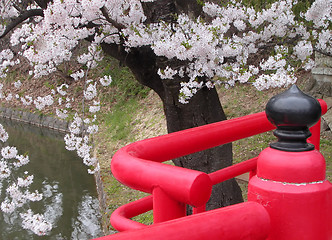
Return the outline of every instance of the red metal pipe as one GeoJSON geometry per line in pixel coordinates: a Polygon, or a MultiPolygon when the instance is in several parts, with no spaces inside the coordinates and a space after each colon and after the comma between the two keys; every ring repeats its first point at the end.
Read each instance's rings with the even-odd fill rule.
{"type": "Polygon", "coordinates": [[[201,206],[207,202],[210,196],[212,184],[207,174],[201,172],[158,163],[196,152],[247,137],[273,129],[274,127],[267,119],[265,113],[261,112],[256,114],[203,126],[174,133],[133,143],[119,150],[113,157],[111,166],[112,172],[117,179],[124,184],[134,189],[150,193],[152,193],[154,187],[159,186],[168,194],[176,200],[197,207],[201,206]]]}
{"type": "MultiPolygon", "coordinates": [[[[204,173],[187,169],[180,168],[158,163],[168,160],[244,138],[271,130],[276,127],[269,123],[264,112],[243,117],[220,122],[174,133],[133,143],[119,150],[113,158],[111,167],[113,173],[119,181],[130,187],[146,192],[152,193],[155,187],[160,187],[167,194],[176,201],[199,207],[194,211],[199,212],[203,211],[205,204],[209,198],[212,184],[234,177],[236,172],[243,172],[247,168],[250,172],[254,172],[255,159],[252,159],[247,163],[240,164],[240,170],[236,164],[228,169],[219,171],[208,176],[204,173]],[[228,175],[229,176],[222,176],[222,172],[228,175]]],[[[319,131],[313,131],[313,138],[316,139],[314,143],[316,147],[319,146],[319,131]]],[[[323,100],[319,100],[322,108],[322,114],[326,114],[327,106],[323,100]]],[[[117,211],[112,215],[117,215],[117,211]]]]}
{"type": "Polygon", "coordinates": [[[314,145],[316,150],[319,150],[320,148],[320,139],[321,123],[321,118],[315,125],[310,128],[310,131],[312,135],[309,139],[308,137],[307,143],[308,142],[314,145]]]}
{"type": "Polygon", "coordinates": [[[177,201],[172,198],[167,194],[159,187],[155,187],[153,191],[153,209],[154,223],[157,223],[166,221],[186,216],[186,205],[183,203],[177,201]]]}
{"type": "Polygon", "coordinates": [[[135,201],[124,205],[116,209],[112,214],[110,220],[111,225],[117,230],[120,231],[124,231],[146,227],[146,225],[132,220],[129,218],[131,218],[146,212],[152,210],[153,206],[153,199],[152,195],[151,195],[135,201]]]}
{"type": "Polygon", "coordinates": [[[192,213],[195,214],[201,213],[206,211],[206,204],[202,206],[197,208],[193,207],[192,213]]]}
{"type": "Polygon", "coordinates": [[[139,141],[129,145],[128,152],[130,152],[132,156],[139,158],[157,162],[162,162],[214,147],[265,132],[276,128],[267,120],[265,112],[259,113],[253,114],[233,119],[223,121],[185,130],[157,137],[139,141]]]}
{"type": "Polygon", "coordinates": [[[158,240],[175,240],[180,239],[201,240],[205,239],[212,240],[246,240],[248,239],[263,240],[268,237],[270,229],[270,219],[268,213],[262,205],[254,202],[248,202],[239,204],[202,213],[161,223],[145,227],[147,228],[123,232],[99,238],[96,240],[145,240],[149,239],[158,240]]]}
{"type": "Polygon", "coordinates": [[[230,179],[253,170],[256,169],[258,156],[254,158],[250,159],[240,163],[225,168],[212,173],[208,174],[213,184],[214,185],[230,179]]]}
{"type": "Polygon", "coordinates": [[[257,163],[257,175],[250,179],[248,186],[248,200],[260,203],[269,213],[271,220],[271,228],[269,240],[328,240],[332,239],[332,210],[331,206],[332,194],[332,184],[325,179],[325,162],[323,156],[316,150],[300,152],[288,152],[270,148],[266,148],[259,156],[257,163]]]}
{"type": "MultiPolygon", "coordinates": [[[[271,130],[275,128],[266,118],[265,112],[262,112],[242,117],[219,122],[203,126],[185,130],[161,136],[140,141],[131,144],[119,150],[113,157],[111,167],[112,171],[118,180],[128,186],[145,192],[152,193],[153,187],[156,183],[155,179],[145,179],[141,174],[133,178],[130,173],[132,168],[143,173],[156,171],[169,172],[171,174],[165,174],[167,178],[178,175],[170,169],[175,169],[173,166],[163,165],[161,170],[159,164],[154,166],[153,162],[162,162],[203,150],[227,143],[258,134],[271,130]],[[141,184],[140,180],[144,180],[141,184]]],[[[322,108],[322,114],[326,114],[327,106],[323,100],[319,100],[322,108]]],[[[188,173],[193,175],[190,181],[191,183],[196,180],[198,173],[193,173],[191,169],[188,173]]],[[[175,172],[186,171],[181,168],[182,169],[175,172]]],[[[187,190],[192,189],[188,186],[187,190]]],[[[188,198],[186,196],[181,198],[188,198]]]]}
{"type": "Polygon", "coordinates": [[[212,184],[208,175],[202,172],[192,170],[145,160],[132,156],[136,153],[131,150],[133,150],[131,145],[130,145],[119,150],[114,156],[112,160],[112,172],[117,179],[124,184],[134,189],[149,193],[152,193],[155,187],[160,187],[171,197],[175,200],[183,203],[195,206],[200,206],[206,203],[210,196],[212,189],[212,184]]]}
{"type": "MultiPolygon", "coordinates": [[[[315,149],[318,150],[320,149],[320,138],[321,124],[321,120],[319,120],[315,125],[310,128],[310,133],[311,131],[312,135],[308,140],[308,142],[313,143],[311,144],[315,145],[315,149]]],[[[327,111],[327,106],[326,102],[320,99],[318,99],[319,102],[321,106],[321,114],[324,115],[327,111]]]]}
{"type": "Polygon", "coordinates": [[[321,115],[327,114],[326,113],[328,109],[327,103],[323,100],[322,99],[318,99],[319,102],[321,106],[321,115]]]}

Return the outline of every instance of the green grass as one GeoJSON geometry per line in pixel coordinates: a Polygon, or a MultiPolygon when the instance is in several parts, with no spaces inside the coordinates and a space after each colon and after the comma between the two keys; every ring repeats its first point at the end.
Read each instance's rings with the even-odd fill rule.
{"type": "Polygon", "coordinates": [[[110,57],[105,57],[98,68],[103,70],[96,70],[91,74],[96,77],[99,73],[100,76],[107,75],[112,75],[112,84],[107,88],[102,90],[101,99],[102,104],[110,107],[109,111],[104,111],[100,117],[102,122],[107,126],[107,131],[111,134],[111,139],[115,141],[126,140],[131,140],[132,122],[138,108],[138,101],[141,99],[146,97],[150,90],[137,82],[128,68],[120,66],[118,61],[110,57]]]}
{"type": "MultiPolygon", "coordinates": [[[[130,142],[134,141],[135,137],[132,133],[136,115],[141,107],[138,103],[147,96],[150,90],[137,82],[127,67],[120,66],[118,61],[109,57],[105,57],[98,68],[91,72],[92,77],[97,78],[104,75],[111,75],[112,79],[111,85],[107,88],[101,90],[101,96],[102,110],[98,117],[100,126],[104,130],[98,134],[96,142],[103,142],[97,145],[103,149],[99,150],[100,158],[113,155],[116,150],[130,142]]],[[[108,229],[112,229],[108,221],[110,215],[114,210],[123,205],[147,196],[148,194],[131,189],[118,182],[111,173],[109,169],[109,159],[102,164],[101,170],[104,186],[104,190],[108,199],[108,212],[104,220],[108,229]]],[[[146,224],[151,224],[153,221],[153,215],[151,211],[136,217],[133,220],[146,224]]]]}
{"type": "Polygon", "coordinates": [[[110,133],[112,140],[116,141],[123,140],[128,140],[132,139],[131,134],[130,134],[132,130],[132,122],[138,107],[137,100],[135,99],[128,99],[130,100],[115,105],[110,112],[107,112],[103,114],[102,118],[105,125],[107,125],[108,132],[110,133]]]}
{"type": "Polygon", "coordinates": [[[20,73],[17,71],[8,71],[7,74],[6,78],[3,79],[5,83],[13,83],[19,80],[23,81],[22,80],[22,77],[20,73]]]}
{"type": "Polygon", "coordinates": [[[332,144],[331,137],[332,139],[331,133],[323,133],[321,139],[320,151],[324,157],[326,162],[326,175],[328,180],[331,181],[332,181],[332,144]]]}
{"type": "Polygon", "coordinates": [[[264,133],[247,138],[239,140],[235,142],[233,142],[233,152],[234,156],[233,163],[238,163],[258,156],[260,152],[269,146],[269,144],[276,141],[276,137],[273,136],[273,132],[269,130],[269,132],[264,133]]]}
{"type": "MultiPolygon", "coordinates": [[[[105,186],[104,190],[107,195],[109,199],[108,204],[108,209],[111,214],[114,211],[119,207],[127,203],[143,198],[143,197],[148,196],[148,194],[138,191],[129,188],[129,187],[125,186],[119,182],[111,175],[108,176],[104,175],[103,178],[103,182],[105,186]]],[[[152,211],[148,211],[150,212],[145,213],[133,218],[133,220],[134,220],[147,225],[153,223],[153,216],[152,211]]]]}
{"type": "Polygon", "coordinates": [[[113,58],[107,56],[100,62],[100,66],[91,73],[92,77],[98,77],[102,76],[107,75],[112,77],[112,82],[110,88],[102,90],[101,102],[109,104],[117,103],[121,104],[129,99],[137,99],[146,97],[150,90],[150,89],[137,82],[137,81],[129,69],[129,68],[121,66],[119,62],[113,58]]]}

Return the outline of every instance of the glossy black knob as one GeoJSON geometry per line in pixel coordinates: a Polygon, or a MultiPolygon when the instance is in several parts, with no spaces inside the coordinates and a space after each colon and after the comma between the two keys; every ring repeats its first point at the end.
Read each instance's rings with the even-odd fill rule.
{"type": "Polygon", "coordinates": [[[315,124],[321,117],[321,107],[318,101],[314,98],[305,94],[294,84],[291,88],[286,91],[271,98],[266,106],[266,113],[267,117],[272,124],[276,125],[277,129],[274,131],[274,135],[278,138],[278,142],[270,144],[271,148],[286,151],[292,151],[296,152],[314,150],[314,145],[307,143],[306,139],[311,136],[309,129],[309,127],[315,124]]]}

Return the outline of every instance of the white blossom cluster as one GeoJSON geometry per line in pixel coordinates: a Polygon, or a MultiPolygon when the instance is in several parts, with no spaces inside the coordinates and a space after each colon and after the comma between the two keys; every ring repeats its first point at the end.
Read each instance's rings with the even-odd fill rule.
{"type": "MultiPolygon", "coordinates": [[[[203,18],[193,19],[184,14],[177,15],[176,23],[157,22],[147,25],[143,24],[146,19],[141,2],[152,2],[150,1],[126,0],[88,1],[59,0],[51,2],[44,12],[45,16],[37,24],[27,23],[15,30],[11,37],[12,44],[24,43],[21,54],[27,58],[33,65],[33,75],[38,76],[55,71],[57,65],[70,59],[72,55],[72,49],[77,46],[79,40],[90,36],[94,38],[88,52],[79,56],[77,61],[91,68],[96,67],[101,57],[99,43],[118,43],[122,37],[128,49],[147,45],[151,47],[157,56],[161,56],[171,59],[177,59],[183,62],[181,71],[169,67],[157,70],[162,79],[170,79],[186,76],[189,82],[182,85],[187,88],[201,77],[212,79],[216,76],[224,81],[203,81],[203,86],[212,87],[216,84],[221,83],[231,86],[238,82],[244,83],[249,82],[253,84],[256,78],[260,83],[254,86],[262,86],[261,78],[265,78],[271,74],[276,76],[276,69],[272,73],[261,69],[262,63],[254,66],[245,67],[250,56],[268,44],[279,45],[273,41],[279,38],[282,46],[282,40],[292,40],[296,39],[294,48],[290,47],[288,57],[300,60],[304,69],[310,69],[315,65],[311,59],[314,47],[325,51],[331,55],[331,32],[329,28],[331,17],[331,0],[318,0],[314,2],[307,12],[302,14],[307,21],[314,23],[314,29],[308,31],[305,24],[296,20],[292,8],[297,2],[293,0],[276,1],[271,7],[258,12],[249,7],[245,7],[236,1],[229,1],[228,5],[223,7],[208,2],[204,3],[203,12],[213,20],[206,22],[203,18]],[[104,31],[85,27],[88,22],[95,24],[104,31]],[[228,35],[233,26],[238,31],[235,35],[228,35]],[[316,39],[313,47],[311,39],[316,39]],[[258,68],[254,71],[248,70],[258,68]]],[[[290,62],[283,66],[284,70],[280,69],[277,75],[288,76],[284,86],[293,82],[293,73],[289,68],[290,62]]],[[[188,100],[197,89],[194,90],[183,89],[181,93],[188,100]]],[[[86,94],[86,98],[94,98],[93,85],[90,85],[86,94]]],[[[74,79],[82,78],[82,72],[71,74],[74,79]]],[[[105,78],[100,82],[107,85],[110,81],[105,78]]],[[[263,89],[274,86],[272,84],[266,84],[263,89]]],[[[2,66],[9,65],[8,60],[2,66]]]]}
{"type": "Polygon", "coordinates": [[[95,44],[94,44],[90,46],[89,45],[88,52],[83,54],[78,57],[77,61],[80,63],[85,65],[89,68],[94,68],[97,66],[97,62],[103,59],[102,58],[102,57],[100,49],[97,48],[99,47],[95,44]]]}
{"type": "Polygon", "coordinates": [[[105,75],[105,76],[99,79],[99,83],[100,82],[102,86],[109,86],[111,84],[112,80],[111,76],[109,75],[110,76],[105,75]]]}
{"type": "Polygon", "coordinates": [[[89,106],[89,112],[94,114],[95,113],[96,113],[100,111],[100,101],[96,101],[94,100],[92,105],[89,106]]]}
{"type": "Polygon", "coordinates": [[[51,231],[52,227],[52,225],[48,222],[45,219],[43,215],[39,214],[35,214],[30,210],[26,211],[28,212],[22,213],[20,215],[23,220],[22,225],[22,226],[24,229],[28,229],[30,230],[37,235],[41,236],[51,231]]]}
{"type": "Polygon", "coordinates": [[[0,99],[6,98],[5,97],[5,95],[3,91],[4,90],[3,87],[4,87],[2,83],[0,83],[0,99]]]}
{"type": "Polygon", "coordinates": [[[3,143],[7,141],[9,136],[8,135],[8,134],[2,125],[0,123],[0,141],[4,142],[3,143]]]}
{"type": "Polygon", "coordinates": [[[90,83],[87,88],[84,92],[84,95],[85,99],[90,100],[94,99],[97,95],[97,92],[96,83],[94,84],[90,83]]]}
{"type": "Polygon", "coordinates": [[[19,80],[18,80],[15,82],[14,83],[15,88],[19,89],[22,85],[21,81],[19,80]]]}
{"type": "Polygon", "coordinates": [[[28,106],[32,104],[33,102],[33,100],[31,96],[27,95],[20,98],[20,99],[22,103],[26,106],[28,106]]]}
{"type": "MultiPolygon", "coordinates": [[[[234,2],[224,8],[212,3],[205,3],[203,9],[206,14],[213,18],[209,23],[200,18],[192,19],[183,14],[177,17],[177,24],[169,24],[162,22],[146,26],[138,22],[135,27],[129,28],[122,31],[126,36],[127,48],[145,45],[150,45],[157,56],[161,56],[171,59],[177,59],[184,62],[181,72],[171,68],[159,69],[158,73],[162,79],[172,79],[177,76],[182,77],[184,73],[189,78],[189,82],[184,83],[180,95],[180,101],[186,103],[197,91],[197,85],[202,86],[197,81],[201,76],[211,79],[217,75],[221,80],[226,78],[226,84],[231,86],[238,82],[242,83],[251,82],[260,90],[276,86],[286,86],[295,82],[294,75],[295,68],[290,63],[300,59],[302,67],[308,70],[314,66],[311,57],[313,53],[313,44],[310,39],[318,39],[316,46],[330,54],[331,54],[331,30],[327,29],[331,21],[331,1],[322,0],[315,2],[306,14],[306,19],[315,23],[314,31],[308,31],[303,23],[296,21],[292,8],[296,1],[287,0],[274,2],[270,8],[257,12],[252,8],[244,7],[239,2],[234,2]],[[266,65],[271,63],[273,58],[263,59],[261,63],[255,66],[247,66],[248,59],[252,54],[256,54],[258,50],[268,45],[282,46],[284,39],[295,41],[295,45],[288,48],[287,56],[292,61],[279,60],[273,71],[266,65]],[[239,33],[228,36],[232,25],[237,29],[239,33]],[[276,83],[272,84],[278,77],[282,77],[276,83]],[[275,39],[280,39],[280,43],[274,43],[275,39]],[[229,58],[237,60],[228,62],[229,58]]],[[[225,81],[209,81],[201,83],[209,88],[216,83],[220,83],[225,81]]]]}
{"type": "Polygon", "coordinates": [[[82,78],[83,78],[85,73],[83,69],[81,69],[81,70],[74,73],[70,75],[75,81],[77,81],[82,78]]]}
{"type": "Polygon", "coordinates": [[[66,89],[68,89],[69,85],[68,87],[68,84],[62,84],[61,86],[57,87],[57,91],[60,95],[65,96],[67,94],[66,89]]]}
{"type": "Polygon", "coordinates": [[[14,2],[14,1],[1,0],[0,3],[0,14],[1,18],[6,19],[6,18],[10,18],[18,16],[19,12],[18,11],[14,6],[13,8],[14,2]]]}
{"type": "MultiPolygon", "coordinates": [[[[98,162],[96,158],[92,157],[92,153],[91,152],[92,148],[88,135],[82,137],[72,132],[70,134],[66,134],[64,138],[66,146],[66,149],[72,151],[76,151],[79,157],[83,159],[83,163],[88,166],[93,167],[93,169],[88,169],[88,173],[93,174],[97,171],[98,171],[100,167],[98,162]]],[[[88,128],[91,134],[95,133],[98,130],[97,125],[93,125],[88,128]]]]}
{"type": "MultiPolygon", "coordinates": [[[[70,134],[67,134],[64,139],[65,141],[67,150],[76,151],[79,157],[83,158],[83,163],[93,168],[94,170],[88,169],[88,173],[93,173],[99,169],[98,161],[92,155],[91,149],[92,149],[91,143],[89,136],[98,133],[98,125],[95,124],[96,120],[96,114],[100,109],[100,101],[96,100],[98,95],[98,87],[105,87],[109,85],[112,80],[111,76],[105,76],[97,81],[89,79],[85,79],[86,75],[84,71],[79,71],[75,73],[76,81],[83,79],[86,83],[83,91],[84,101],[87,105],[88,113],[84,119],[80,113],[76,112],[74,117],[70,124],[69,128],[70,134]]],[[[37,97],[34,102],[37,109],[54,104],[55,103],[54,99],[57,92],[60,96],[56,102],[59,105],[56,109],[56,115],[62,119],[67,119],[69,115],[69,112],[72,112],[71,106],[71,102],[77,101],[73,98],[70,98],[67,90],[70,86],[67,84],[62,84],[56,88],[56,93],[53,91],[53,96],[49,95],[42,97],[37,97]]],[[[26,99],[29,96],[25,96],[26,99]]]]}
{"type": "Polygon", "coordinates": [[[54,102],[54,100],[52,96],[50,95],[49,95],[42,97],[38,96],[37,99],[34,100],[34,103],[36,107],[38,110],[42,110],[45,106],[49,106],[53,104],[54,102]]]}
{"type": "Polygon", "coordinates": [[[307,21],[312,21],[316,27],[318,27],[322,26],[326,28],[328,28],[331,23],[332,15],[332,2],[328,0],[329,1],[321,0],[316,0],[312,5],[310,9],[305,13],[305,17],[307,21]]]}
{"type": "MultiPolygon", "coordinates": [[[[10,146],[5,146],[1,148],[0,165],[0,181],[6,179],[8,186],[5,192],[6,196],[4,201],[0,205],[1,211],[8,214],[13,213],[17,209],[21,208],[25,209],[27,204],[31,201],[40,201],[42,198],[42,194],[37,191],[32,192],[28,190],[33,181],[34,176],[27,173],[29,172],[24,172],[24,177],[15,177],[14,174],[18,168],[29,163],[29,156],[25,155],[19,155],[16,147],[10,146]]],[[[28,229],[32,231],[38,235],[44,235],[52,229],[52,225],[43,218],[41,214],[34,214],[31,209],[28,209],[26,214],[20,214],[22,220],[22,224],[23,228],[28,229]]],[[[1,123],[0,126],[0,139],[4,144],[8,138],[8,134],[1,123]]]]}
{"type": "Polygon", "coordinates": [[[14,60],[14,56],[13,52],[9,49],[5,49],[0,52],[0,78],[2,78],[6,77],[8,71],[10,66],[13,66],[20,63],[20,60],[18,59],[14,60]]]}
{"type": "MultiPolygon", "coordinates": [[[[96,158],[92,157],[92,149],[91,142],[89,136],[94,134],[98,132],[98,125],[95,124],[96,118],[96,114],[100,109],[100,101],[96,101],[95,99],[97,96],[97,80],[95,83],[91,80],[86,80],[87,86],[83,93],[85,100],[89,102],[89,113],[93,115],[93,119],[85,118],[80,117],[78,113],[75,114],[74,118],[69,127],[70,133],[66,135],[64,139],[66,145],[66,149],[72,151],[76,151],[79,157],[83,158],[83,163],[91,168],[87,170],[91,174],[99,170],[99,166],[98,162],[96,158]]],[[[101,79],[100,84],[105,86],[104,81],[103,83],[101,79]]],[[[104,79],[108,79],[108,77],[104,77],[104,79]]]]}

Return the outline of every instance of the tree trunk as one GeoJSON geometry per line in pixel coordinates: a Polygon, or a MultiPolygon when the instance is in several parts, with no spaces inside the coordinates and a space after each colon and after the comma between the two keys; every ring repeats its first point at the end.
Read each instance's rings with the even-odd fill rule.
{"type": "MultiPolygon", "coordinates": [[[[212,89],[203,88],[192,98],[188,104],[182,104],[178,101],[180,86],[182,79],[162,80],[157,73],[159,68],[164,68],[167,60],[156,57],[152,50],[148,47],[137,48],[128,53],[118,46],[106,45],[102,46],[104,51],[112,56],[125,63],[131,70],[140,83],[154,90],[160,97],[163,103],[167,124],[167,128],[169,133],[224,120],[226,117],[219,100],[216,90],[212,89]]],[[[228,166],[232,165],[232,144],[227,144],[215,148],[200,152],[174,160],[175,165],[208,173],[221,169],[228,166]]],[[[233,179],[214,186],[212,195],[207,207],[209,209],[213,209],[241,202],[243,201],[241,191],[236,181],[233,179]]]]}
{"type": "MultiPolygon", "coordinates": [[[[162,99],[164,106],[164,111],[166,116],[168,132],[174,132],[224,120],[226,120],[226,117],[221,105],[219,99],[216,89],[203,88],[189,100],[189,104],[183,104],[179,103],[178,99],[180,87],[180,80],[173,79],[171,80],[163,80],[165,95],[164,99],[162,99]]],[[[202,171],[206,173],[210,173],[226,167],[232,165],[232,144],[230,143],[200,152],[196,153],[174,160],[175,165],[186,168],[202,171]]],[[[213,209],[238,203],[243,201],[241,191],[236,181],[233,179],[226,182],[214,186],[212,195],[207,207],[209,209],[213,209]]]]}

